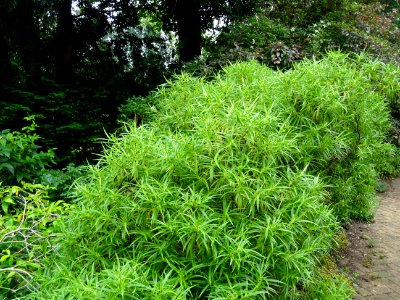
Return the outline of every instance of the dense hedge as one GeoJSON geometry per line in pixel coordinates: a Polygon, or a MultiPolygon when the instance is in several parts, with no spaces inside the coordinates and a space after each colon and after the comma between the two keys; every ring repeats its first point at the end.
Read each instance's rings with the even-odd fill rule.
{"type": "Polygon", "coordinates": [[[332,53],[321,61],[304,61],[288,72],[273,71],[254,62],[233,64],[211,82],[185,75],[160,88],[149,102],[154,103],[152,120],[139,128],[129,124],[121,137],[112,137],[100,161],[74,189],[75,212],[64,221],[60,229],[64,234],[59,246],[58,256],[52,258],[40,281],[42,289],[34,296],[38,299],[197,299],[348,299],[352,290],[342,277],[322,271],[319,261],[333,246],[340,220],[370,217],[374,202],[374,188],[377,174],[382,171],[392,171],[390,165],[395,155],[394,149],[383,141],[389,124],[388,101],[396,101],[399,89],[397,69],[363,57],[350,58],[340,53],[332,53]]]}

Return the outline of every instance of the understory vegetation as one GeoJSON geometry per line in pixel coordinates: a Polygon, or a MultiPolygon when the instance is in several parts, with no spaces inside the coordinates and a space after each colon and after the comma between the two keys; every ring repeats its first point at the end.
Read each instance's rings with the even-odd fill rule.
{"type": "Polygon", "coordinates": [[[397,67],[361,56],[333,52],[321,60],[304,60],[288,72],[274,71],[254,61],[230,65],[211,81],[182,74],[150,95],[147,122],[139,127],[134,123],[127,123],[121,136],[111,135],[102,157],[96,165],[92,165],[71,191],[74,208],[68,216],[58,220],[56,228],[62,233],[55,251],[46,261],[46,266],[34,282],[41,287],[29,297],[35,299],[314,299],[349,299],[353,292],[348,280],[323,263],[334,244],[341,223],[351,218],[370,219],[375,205],[374,193],[377,175],[384,173],[393,173],[396,168],[396,149],[385,140],[390,128],[389,105],[398,99],[400,88],[397,67]]]}
{"type": "Polygon", "coordinates": [[[71,164],[62,170],[50,169],[54,162],[54,150],[42,150],[38,143],[41,138],[36,132],[37,125],[34,117],[29,117],[25,120],[30,123],[19,131],[3,130],[0,134],[0,234],[0,299],[20,299],[32,290],[36,290],[38,286],[32,285],[35,272],[43,268],[43,259],[52,252],[56,244],[54,239],[59,235],[52,225],[61,214],[66,215],[71,205],[65,202],[68,198],[67,193],[73,180],[83,173],[84,166],[77,167],[71,164]]]}

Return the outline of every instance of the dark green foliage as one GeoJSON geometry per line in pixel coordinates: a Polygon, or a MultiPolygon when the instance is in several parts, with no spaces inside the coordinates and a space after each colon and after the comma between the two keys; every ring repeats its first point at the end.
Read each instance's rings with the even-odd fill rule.
{"type": "Polygon", "coordinates": [[[303,26],[317,22],[322,18],[329,13],[342,10],[348,2],[347,0],[303,0],[299,1],[283,0],[274,0],[269,2],[267,12],[268,16],[278,20],[283,23],[292,26],[303,26]]]}
{"type": "Polygon", "coordinates": [[[347,1],[328,2],[324,1],[307,1],[299,2],[295,5],[289,1],[273,1],[270,8],[236,22],[229,23],[217,38],[211,37],[204,47],[203,57],[197,62],[187,66],[188,70],[207,75],[214,74],[223,66],[232,62],[255,59],[269,66],[275,66],[281,68],[291,67],[293,62],[305,57],[322,57],[327,51],[336,50],[359,53],[366,51],[371,54],[385,61],[398,62],[399,50],[399,32],[398,24],[399,16],[397,10],[388,10],[386,6],[376,2],[367,4],[348,3],[347,1]],[[291,16],[292,10],[298,10],[305,12],[309,9],[315,12],[314,18],[308,12],[303,15],[311,17],[300,22],[291,16]],[[320,13],[315,7],[324,10],[320,13]],[[286,18],[291,20],[286,22],[286,18]]]}
{"type": "Polygon", "coordinates": [[[70,164],[60,170],[56,169],[48,169],[40,176],[39,181],[42,185],[53,187],[48,192],[50,199],[55,200],[61,199],[68,200],[69,196],[69,191],[75,180],[83,175],[86,169],[86,165],[76,166],[74,164],[70,164]]]}
{"type": "Polygon", "coordinates": [[[53,84],[48,85],[42,90],[34,91],[14,90],[9,94],[14,100],[14,105],[9,105],[5,101],[1,103],[11,114],[4,115],[1,119],[1,123],[4,126],[10,125],[14,131],[16,126],[20,125],[15,119],[14,115],[23,115],[25,110],[29,110],[29,114],[35,114],[39,126],[37,130],[38,134],[43,137],[42,144],[50,148],[54,148],[57,155],[57,159],[61,166],[72,161],[83,163],[86,159],[91,157],[95,149],[100,150],[101,146],[96,141],[100,138],[105,136],[104,131],[112,131],[115,126],[114,122],[117,110],[113,103],[114,99],[107,90],[101,89],[95,90],[91,88],[69,88],[62,86],[53,84]]]}
{"type": "Polygon", "coordinates": [[[355,217],[368,217],[374,204],[375,175],[386,161],[391,159],[392,147],[383,141],[389,125],[389,114],[385,96],[400,88],[391,68],[363,56],[350,59],[344,54],[332,53],[322,61],[305,61],[286,73],[273,71],[254,62],[232,65],[210,83],[184,74],[168,86],[162,86],[150,101],[157,107],[149,123],[144,126],[128,125],[120,138],[112,136],[101,160],[77,183],[73,192],[76,205],[73,213],[60,224],[63,235],[57,255],[49,260],[47,268],[40,279],[41,289],[31,297],[35,299],[213,299],[281,299],[314,297],[348,299],[352,290],[342,277],[319,270],[319,259],[331,249],[339,225],[337,221],[355,217]],[[382,80],[387,83],[377,87],[382,80]]]}
{"type": "Polygon", "coordinates": [[[155,103],[156,99],[150,95],[146,97],[133,97],[128,99],[119,109],[120,113],[119,118],[119,122],[129,122],[127,123],[135,122],[139,126],[144,122],[148,122],[154,114],[156,112],[156,108],[155,103]]]}
{"type": "Polygon", "coordinates": [[[220,70],[223,66],[235,61],[245,61],[251,59],[256,59],[262,63],[272,67],[286,68],[291,66],[293,62],[299,60],[303,55],[300,48],[296,43],[301,41],[297,41],[293,34],[288,27],[279,22],[270,19],[263,14],[258,14],[248,18],[242,22],[237,22],[229,26],[217,37],[216,41],[210,41],[205,47],[205,53],[203,59],[186,66],[187,70],[193,70],[197,73],[200,66],[200,74],[205,75],[213,75],[216,70],[220,70]]]}
{"type": "Polygon", "coordinates": [[[149,20],[136,3],[121,3],[117,1],[80,1],[76,4],[80,8],[71,13],[71,0],[51,1],[36,1],[28,0],[11,3],[0,3],[0,42],[1,60],[0,108],[3,113],[0,117],[0,128],[14,130],[21,128],[21,120],[24,116],[31,115],[42,116],[36,119],[39,125],[38,134],[43,137],[43,144],[50,148],[57,148],[57,159],[62,167],[71,162],[81,163],[88,159],[93,159],[93,152],[101,151],[101,146],[95,143],[98,139],[105,137],[104,131],[113,132],[117,127],[117,106],[130,95],[144,95],[163,81],[167,73],[166,67],[173,62],[174,51],[169,45],[169,35],[162,33],[160,27],[149,20]]]}
{"type": "Polygon", "coordinates": [[[161,21],[165,31],[174,31],[178,37],[177,46],[178,57],[180,62],[189,62],[200,56],[202,51],[203,36],[206,31],[215,28],[215,21],[223,20],[227,23],[255,13],[264,3],[264,1],[256,0],[224,1],[226,0],[160,0],[141,0],[140,3],[147,9],[148,9],[153,17],[161,21]]]}
{"type": "Polygon", "coordinates": [[[54,152],[51,150],[41,151],[38,142],[40,138],[35,132],[37,126],[34,117],[24,118],[32,123],[28,126],[23,128],[21,132],[16,131],[4,130],[0,133],[0,181],[5,185],[12,185],[24,180],[32,181],[38,179],[49,165],[54,162],[54,152]]]}
{"type": "Polygon", "coordinates": [[[400,32],[398,26],[399,14],[397,10],[387,10],[386,6],[378,2],[371,2],[373,3],[361,4],[354,3],[347,6],[345,10],[338,11],[329,15],[323,20],[313,25],[310,29],[309,40],[310,38],[310,46],[309,51],[314,54],[323,53],[327,50],[338,49],[345,51],[360,53],[365,51],[379,57],[381,60],[394,62],[398,63],[400,50],[399,46],[400,36],[400,32]]]}

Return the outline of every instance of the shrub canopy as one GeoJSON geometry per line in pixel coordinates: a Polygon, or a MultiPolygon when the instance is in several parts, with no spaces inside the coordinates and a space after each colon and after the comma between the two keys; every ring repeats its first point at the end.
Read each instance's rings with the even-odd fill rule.
{"type": "MultiPolygon", "coordinates": [[[[139,127],[129,123],[121,137],[110,136],[108,146],[100,160],[77,185],[74,191],[76,210],[60,224],[63,235],[58,252],[41,278],[41,291],[34,296],[39,299],[224,299],[283,299],[315,296],[322,288],[317,266],[319,259],[331,249],[340,221],[352,218],[369,218],[374,204],[374,190],[376,174],[387,169],[395,151],[383,141],[389,124],[388,102],[396,98],[400,89],[397,69],[359,55],[351,59],[340,53],[332,53],[320,61],[306,60],[287,72],[274,71],[254,62],[234,64],[210,82],[184,74],[164,86],[151,96],[153,114],[149,123],[139,127]]],[[[326,289],[339,300],[349,298],[349,289],[341,289],[343,278],[336,282],[332,279],[329,283],[334,289],[326,289]]]]}

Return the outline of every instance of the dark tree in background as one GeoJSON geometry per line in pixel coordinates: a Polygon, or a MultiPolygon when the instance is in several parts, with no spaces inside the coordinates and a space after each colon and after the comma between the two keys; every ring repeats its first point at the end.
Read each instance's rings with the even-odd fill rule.
{"type": "Polygon", "coordinates": [[[222,0],[146,0],[132,1],[106,0],[102,1],[82,0],[16,0],[0,2],[0,59],[1,91],[0,108],[3,113],[0,117],[0,128],[17,129],[24,125],[21,120],[28,115],[36,115],[43,144],[48,147],[57,148],[56,153],[60,161],[81,161],[89,157],[91,152],[98,152],[100,146],[94,142],[104,135],[104,131],[113,132],[117,127],[118,106],[130,96],[144,96],[177,70],[178,66],[200,56],[205,32],[214,27],[214,21],[223,18],[226,24],[254,11],[259,3],[255,0],[230,1],[222,0]],[[176,48],[170,37],[175,34],[179,39],[176,48]]]}
{"type": "MultiPolygon", "coordinates": [[[[140,99],[183,67],[188,70],[191,61],[207,61],[204,57],[211,52],[227,54],[210,56],[213,64],[218,65],[235,60],[235,56],[248,57],[261,57],[260,61],[270,60],[271,56],[288,57],[288,61],[296,60],[308,49],[325,49],[331,46],[334,37],[320,20],[335,12],[353,7],[347,0],[307,0],[294,2],[285,0],[111,0],[1,0],[0,5],[0,110],[0,129],[8,128],[15,130],[23,126],[22,118],[28,115],[36,115],[43,146],[55,148],[57,157],[64,163],[71,161],[81,162],[90,157],[92,152],[99,152],[101,146],[95,142],[107,132],[114,132],[117,128],[118,107],[130,97],[140,99]],[[258,22],[256,14],[261,12],[266,27],[257,32],[252,29],[258,22]],[[223,33],[219,39],[207,38],[214,29],[223,33]],[[230,32],[237,32],[242,37],[240,42],[233,36],[229,37],[230,32]],[[255,33],[256,37],[248,38],[247,33],[255,33]],[[311,41],[316,34],[322,37],[311,41]],[[251,23],[253,27],[246,29],[251,23]]],[[[326,19],[330,25],[345,14],[341,13],[326,19]]],[[[389,1],[394,8],[396,1],[389,1]]]]}
{"type": "Polygon", "coordinates": [[[6,25],[8,20],[7,19],[7,15],[8,7],[2,2],[0,2],[0,20],[2,20],[0,23],[0,87],[2,87],[9,84],[10,78],[12,75],[11,63],[9,51],[9,45],[7,33],[8,29],[6,25]]]}
{"type": "Polygon", "coordinates": [[[222,18],[224,19],[225,25],[255,12],[258,8],[262,7],[265,1],[255,0],[241,0],[237,1],[229,0],[163,0],[159,1],[151,0],[144,0],[141,5],[147,9],[157,18],[161,20],[164,30],[176,32],[179,40],[178,45],[178,54],[180,62],[187,62],[193,60],[201,54],[204,33],[214,27],[214,22],[222,18]]]}
{"type": "Polygon", "coordinates": [[[43,146],[57,148],[56,153],[61,161],[82,161],[88,158],[92,152],[99,152],[100,145],[94,142],[104,135],[104,131],[113,132],[118,125],[116,121],[119,105],[130,95],[145,95],[159,84],[164,81],[170,59],[165,36],[158,27],[144,22],[141,16],[143,9],[136,1],[124,1],[110,0],[106,1],[38,0],[0,1],[0,63],[1,89],[0,108],[2,112],[0,116],[0,129],[9,128],[15,130],[25,125],[21,120],[28,115],[36,115],[43,146]]]}
{"type": "Polygon", "coordinates": [[[180,40],[178,48],[179,53],[179,57],[182,62],[190,61],[201,54],[201,48],[202,42],[201,33],[202,35],[201,21],[200,0],[178,0],[176,3],[175,17],[177,26],[177,34],[180,40]]]}
{"type": "Polygon", "coordinates": [[[39,50],[38,37],[37,31],[35,27],[34,12],[34,4],[33,0],[21,0],[17,1],[1,1],[0,6],[0,31],[1,35],[0,40],[1,61],[2,69],[1,68],[2,81],[9,82],[15,80],[18,76],[17,72],[22,73],[26,82],[31,83],[37,80],[40,74],[39,50]]]}
{"type": "Polygon", "coordinates": [[[54,39],[54,52],[55,74],[55,78],[60,82],[67,82],[72,75],[72,59],[74,48],[73,42],[76,37],[72,14],[72,0],[59,0],[57,12],[57,25],[55,34],[54,39]]]}

